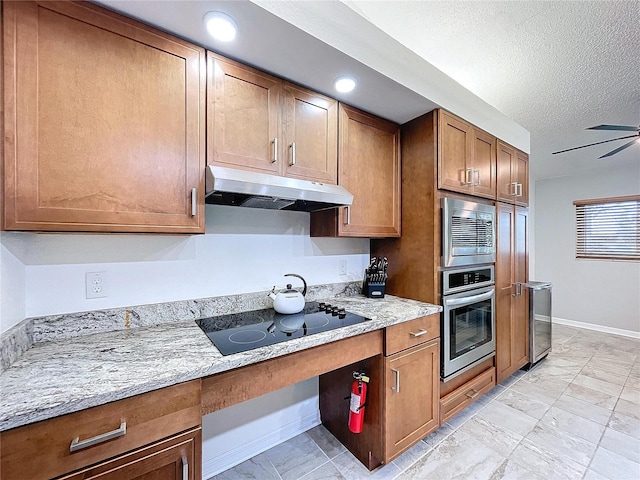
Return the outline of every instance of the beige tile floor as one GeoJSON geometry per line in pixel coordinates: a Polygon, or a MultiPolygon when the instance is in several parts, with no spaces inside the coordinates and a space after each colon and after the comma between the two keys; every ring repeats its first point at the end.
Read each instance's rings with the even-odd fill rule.
{"type": "Polygon", "coordinates": [[[382,479],[415,480],[466,480],[531,479],[640,480],[640,340],[554,324],[553,352],[528,372],[518,372],[389,464],[369,473],[323,426],[316,427],[216,476],[216,480],[255,479],[260,480],[382,479]]]}

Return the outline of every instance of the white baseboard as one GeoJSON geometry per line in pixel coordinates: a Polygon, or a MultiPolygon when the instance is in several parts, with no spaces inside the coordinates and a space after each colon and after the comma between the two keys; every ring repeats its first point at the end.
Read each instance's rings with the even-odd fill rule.
{"type": "Polygon", "coordinates": [[[634,338],[640,338],[640,332],[599,325],[582,322],[556,317],[552,317],[553,324],[554,323],[591,330],[606,333],[624,336],[634,338]]]}
{"type": "Polygon", "coordinates": [[[312,428],[321,423],[319,411],[302,417],[296,418],[291,422],[270,433],[259,438],[253,439],[244,445],[221,455],[211,458],[202,463],[202,479],[208,479],[261,453],[312,428]]]}

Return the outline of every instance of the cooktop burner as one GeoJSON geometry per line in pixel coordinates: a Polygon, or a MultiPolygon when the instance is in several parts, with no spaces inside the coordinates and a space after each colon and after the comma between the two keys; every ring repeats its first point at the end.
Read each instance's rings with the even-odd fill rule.
{"type": "Polygon", "coordinates": [[[363,322],[370,319],[346,311],[342,308],[336,307],[325,303],[307,302],[302,312],[296,314],[286,315],[280,314],[271,309],[258,310],[201,319],[195,321],[223,355],[229,355],[306,336],[363,322]]]}

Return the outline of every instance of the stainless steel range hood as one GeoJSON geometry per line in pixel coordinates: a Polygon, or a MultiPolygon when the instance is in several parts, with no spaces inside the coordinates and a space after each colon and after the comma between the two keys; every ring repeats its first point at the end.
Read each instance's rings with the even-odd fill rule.
{"type": "Polygon", "coordinates": [[[247,207],[285,210],[304,211],[309,212],[352,205],[353,195],[341,186],[247,171],[210,165],[206,170],[206,203],[247,207]]]}

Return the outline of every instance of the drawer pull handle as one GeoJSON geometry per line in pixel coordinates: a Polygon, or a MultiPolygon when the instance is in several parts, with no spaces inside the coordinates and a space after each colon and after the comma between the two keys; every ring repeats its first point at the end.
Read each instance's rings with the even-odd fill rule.
{"type": "Polygon", "coordinates": [[[472,399],[478,396],[479,392],[477,390],[473,389],[466,393],[466,396],[470,399],[472,399]]]}
{"type": "Polygon", "coordinates": [[[428,333],[429,332],[425,329],[422,329],[417,332],[410,332],[410,335],[413,337],[419,337],[424,335],[428,333]]]}
{"type": "Polygon", "coordinates": [[[392,373],[393,371],[395,375],[395,385],[396,386],[392,387],[392,391],[395,391],[396,393],[400,393],[400,371],[395,369],[391,369],[392,373]]]}
{"type": "Polygon", "coordinates": [[[183,480],[189,480],[189,468],[188,461],[186,455],[182,455],[182,476],[183,480]]]}
{"type": "Polygon", "coordinates": [[[80,441],[78,436],[71,442],[70,449],[71,453],[111,440],[126,435],[126,422],[122,422],[119,428],[115,430],[101,434],[91,438],[84,440],[80,441]]]}

